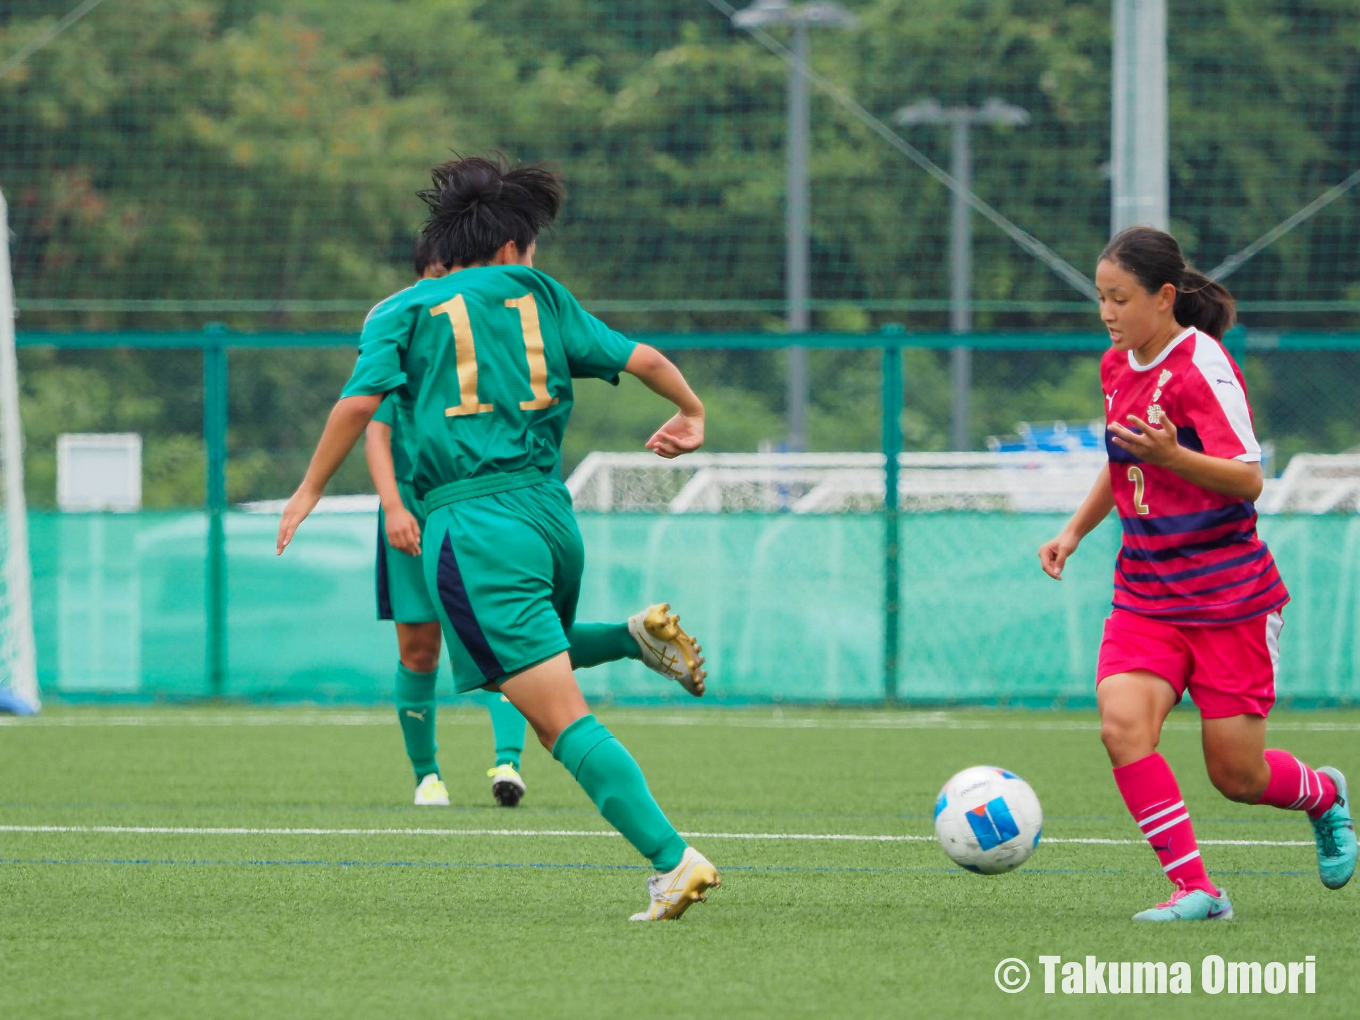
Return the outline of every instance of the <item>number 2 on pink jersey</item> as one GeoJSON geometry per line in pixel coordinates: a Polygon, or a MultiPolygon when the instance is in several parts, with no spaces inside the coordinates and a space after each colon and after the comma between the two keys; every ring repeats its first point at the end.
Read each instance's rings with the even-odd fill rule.
{"type": "Polygon", "coordinates": [[[1140,468],[1136,466],[1129,466],[1127,478],[1134,483],[1134,507],[1137,514],[1146,516],[1151,511],[1144,501],[1145,491],[1145,481],[1144,476],[1140,468]]]}

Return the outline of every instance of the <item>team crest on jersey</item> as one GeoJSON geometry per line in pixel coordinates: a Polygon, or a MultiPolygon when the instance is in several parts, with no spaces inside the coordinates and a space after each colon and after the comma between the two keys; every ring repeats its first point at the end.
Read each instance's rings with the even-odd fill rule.
{"type": "Polygon", "coordinates": [[[1158,425],[1164,413],[1158,402],[1163,393],[1163,389],[1173,375],[1169,369],[1165,369],[1160,373],[1157,383],[1157,387],[1152,395],[1152,401],[1147,410],[1146,418],[1149,424],[1158,425]]]}
{"type": "MultiPolygon", "coordinates": [[[[1172,376],[1172,371],[1163,369],[1159,377],[1157,383],[1157,387],[1152,396],[1153,406],[1159,400],[1163,392],[1163,389],[1172,376]]],[[[1151,407],[1148,412],[1151,414],[1151,407]]]]}

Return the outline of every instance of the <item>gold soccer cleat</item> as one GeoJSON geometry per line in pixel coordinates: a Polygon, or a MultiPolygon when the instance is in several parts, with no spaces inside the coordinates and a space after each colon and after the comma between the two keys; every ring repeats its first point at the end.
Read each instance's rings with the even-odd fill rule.
{"type": "Polygon", "coordinates": [[[670,603],[660,603],[634,614],[628,621],[629,632],[638,643],[644,665],[656,672],[681,684],[687,692],[700,698],[705,692],[706,673],[700,646],[679,625],[679,615],[669,613],[670,603]]]}
{"type": "Polygon", "coordinates": [[[708,891],[721,885],[715,866],[691,847],[687,847],[679,865],[670,871],[653,875],[647,882],[651,902],[648,909],[631,916],[632,921],[659,921],[679,918],[693,903],[706,901],[708,891]]]}

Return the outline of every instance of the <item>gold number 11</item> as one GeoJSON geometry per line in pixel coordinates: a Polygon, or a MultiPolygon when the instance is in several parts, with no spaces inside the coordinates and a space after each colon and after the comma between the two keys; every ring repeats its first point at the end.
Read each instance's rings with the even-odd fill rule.
{"type": "MultiPolygon", "coordinates": [[[[474,337],[463,295],[459,294],[450,300],[430,309],[431,316],[448,315],[454,338],[459,391],[459,404],[445,409],[446,418],[490,412],[495,408],[492,403],[478,403],[478,370],[474,337]]],[[[531,391],[534,399],[520,402],[520,410],[539,410],[555,405],[560,401],[548,393],[545,351],[536,301],[531,293],[505,302],[506,307],[513,308],[519,313],[531,391]]]]}

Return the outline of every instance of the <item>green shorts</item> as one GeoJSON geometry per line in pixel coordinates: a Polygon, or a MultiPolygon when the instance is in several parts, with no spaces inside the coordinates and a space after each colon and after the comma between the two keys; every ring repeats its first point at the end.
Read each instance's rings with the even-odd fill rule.
{"type": "MultiPolygon", "coordinates": [[[[384,515],[380,507],[377,528],[376,585],[378,619],[407,624],[435,623],[438,617],[425,582],[421,558],[409,555],[391,547],[386,540],[384,515]]],[[[421,521],[420,503],[409,485],[399,482],[398,487],[404,505],[421,521]]]]}
{"type": "MultiPolygon", "coordinates": [[[[556,478],[519,474],[517,487],[439,504],[438,490],[427,497],[429,512],[422,542],[424,577],[434,601],[449,652],[456,690],[464,693],[524,669],[568,649],[567,631],[575,620],[584,560],[583,546],[567,488],[556,478]]],[[[506,484],[516,484],[516,476],[506,475],[506,484]]]]}

